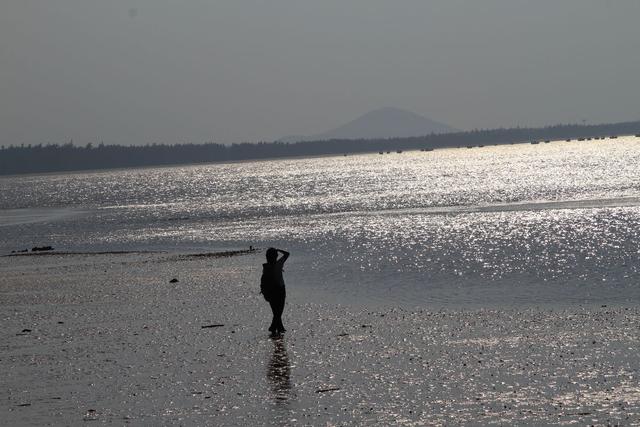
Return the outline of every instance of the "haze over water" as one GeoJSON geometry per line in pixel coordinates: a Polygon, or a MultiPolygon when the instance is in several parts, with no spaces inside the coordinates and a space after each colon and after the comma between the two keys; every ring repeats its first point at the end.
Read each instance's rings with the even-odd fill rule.
{"type": "Polygon", "coordinates": [[[282,246],[293,252],[286,273],[290,293],[316,300],[349,301],[353,303],[446,306],[469,306],[640,303],[640,232],[640,138],[626,137],[614,140],[497,146],[478,148],[267,161],[8,177],[0,177],[0,253],[49,244],[62,251],[149,250],[196,252],[255,247],[282,246]]]}

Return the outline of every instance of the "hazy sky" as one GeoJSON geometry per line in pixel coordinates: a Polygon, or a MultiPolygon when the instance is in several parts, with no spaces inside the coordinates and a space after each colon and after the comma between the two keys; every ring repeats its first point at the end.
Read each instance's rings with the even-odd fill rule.
{"type": "Polygon", "coordinates": [[[106,143],[191,142],[229,142],[270,140],[291,134],[313,134],[328,130],[368,111],[385,106],[405,108],[462,129],[553,124],[561,122],[640,120],[640,0],[128,0],[1,0],[0,5],[0,144],[74,141],[80,144],[102,140],[106,143]]]}

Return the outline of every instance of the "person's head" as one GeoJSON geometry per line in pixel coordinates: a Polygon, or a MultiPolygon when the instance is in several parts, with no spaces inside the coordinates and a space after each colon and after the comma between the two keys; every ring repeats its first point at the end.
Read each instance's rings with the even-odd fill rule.
{"type": "Polygon", "coordinates": [[[266,258],[268,263],[275,263],[277,260],[277,256],[278,254],[276,249],[271,247],[272,248],[268,248],[266,252],[266,258]]]}

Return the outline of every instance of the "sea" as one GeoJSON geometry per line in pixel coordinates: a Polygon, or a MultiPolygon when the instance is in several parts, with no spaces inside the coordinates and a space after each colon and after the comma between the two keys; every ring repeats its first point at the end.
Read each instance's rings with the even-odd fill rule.
{"type": "MultiPolygon", "coordinates": [[[[0,177],[0,255],[36,246],[53,246],[56,251],[87,252],[120,251],[162,251],[170,253],[198,253],[256,248],[260,253],[272,245],[292,252],[285,270],[288,291],[304,301],[376,305],[447,307],[559,306],[576,305],[638,304],[640,300],[640,139],[632,136],[584,141],[563,141],[417,151],[144,168],[12,176],[0,177]]],[[[259,270],[261,255],[254,257],[259,270]]]]}

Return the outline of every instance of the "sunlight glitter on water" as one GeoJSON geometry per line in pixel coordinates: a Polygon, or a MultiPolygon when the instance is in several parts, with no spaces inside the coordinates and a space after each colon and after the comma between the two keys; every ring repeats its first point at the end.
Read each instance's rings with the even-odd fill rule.
{"type": "Polygon", "coordinates": [[[449,301],[499,298],[506,290],[514,299],[540,301],[564,300],[595,301],[613,295],[621,301],[637,298],[633,285],[639,277],[640,217],[640,139],[630,137],[604,141],[509,145],[470,150],[453,149],[397,154],[329,157],[1,178],[2,209],[82,209],[91,213],[74,219],[48,218],[37,224],[4,226],[0,246],[5,253],[25,245],[51,244],[63,249],[143,249],[196,250],[215,248],[280,245],[290,248],[298,261],[289,265],[290,277],[314,289],[324,289],[329,293],[349,294],[354,298],[375,298],[408,301],[429,299],[445,304],[449,301]]]}

